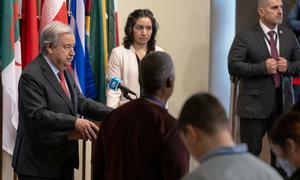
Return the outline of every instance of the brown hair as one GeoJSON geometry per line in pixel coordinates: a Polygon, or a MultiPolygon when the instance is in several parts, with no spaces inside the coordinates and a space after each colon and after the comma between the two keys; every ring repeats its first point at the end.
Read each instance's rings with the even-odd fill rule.
{"type": "Polygon", "coordinates": [[[189,124],[199,129],[208,134],[212,135],[216,133],[221,129],[228,129],[228,120],[225,111],[223,107],[216,97],[210,94],[206,93],[197,93],[189,98],[185,103],[181,111],[178,122],[178,128],[185,134],[187,124],[189,124]]]}
{"type": "Polygon", "coordinates": [[[123,44],[125,48],[129,49],[131,44],[133,43],[133,27],[138,19],[146,17],[150,19],[152,23],[152,34],[150,40],[149,40],[147,45],[148,51],[155,51],[156,37],[157,32],[158,28],[158,24],[152,12],[148,9],[139,9],[135,10],[128,16],[126,24],[124,29],[125,33],[125,36],[123,40],[123,44]]]}
{"type": "Polygon", "coordinates": [[[296,111],[291,111],[284,114],[277,120],[276,121],[272,127],[269,135],[269,139],[270,139],[272,143],[280,146],[284,149],[286,146],[286,141],[287,139],[291,139],[295,141],[298,144],[300,144],[300,113],[296,111]]]}

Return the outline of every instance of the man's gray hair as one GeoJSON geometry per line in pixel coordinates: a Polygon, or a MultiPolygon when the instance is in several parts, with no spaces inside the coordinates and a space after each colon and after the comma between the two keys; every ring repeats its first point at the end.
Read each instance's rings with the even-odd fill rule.
{"type": "Polygon", "coordinates": [[[170,77],[174,79],[175,74],[174,70],[174,66],[171,58],[167,53],[163,52],[154,52],[147,54],[141,61],[139,65],[139,77],[143,93],[147,94],[148,95],[152,95],[157,92],[160,88],[162,88],[164,84],[167,80],[170,77]]]}
{"type": "Polygon", "coordinates": [[[40,39],[40,47],[43,52],[47,51],[46,50],[46,46],[49,44],[50,44],[55,47],[59,41],[59,36],[63,34],[73,34],[73,31],[71,27],[61,22],[57,21],[54,21],[46,25],[41,34],[40,39]]]}

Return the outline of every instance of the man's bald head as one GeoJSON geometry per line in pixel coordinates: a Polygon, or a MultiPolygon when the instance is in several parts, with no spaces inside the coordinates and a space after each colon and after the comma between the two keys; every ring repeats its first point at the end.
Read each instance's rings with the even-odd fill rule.
{"type": "Polygon", "coordinates": [[[269,2],[269,0],[258,0],[258,8],[261,8],[266,6],[269,2]]]}

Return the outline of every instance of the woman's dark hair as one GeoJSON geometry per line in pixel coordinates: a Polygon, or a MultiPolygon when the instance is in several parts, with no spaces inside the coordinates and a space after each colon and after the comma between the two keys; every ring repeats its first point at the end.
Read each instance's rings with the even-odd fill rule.
{"type": "Polygon", "coordinates": [[[150,19],[152,23],[152,34],[150,39],[147,44],[147,48],[149,52],[154,51],[155,49],[156,39],[155,41],[157,31],[158,29],[158,24],[152,13],[149,9],[138,9],[136,10],[135,10],[128,16],[126,24],[124,29],[125,33],[125,36],[123,40],[123,44],[125,48],[129,49],[131,44],[133,43],[133,27],[138,19],[141,18],[146,17],[150,19]]]}
{"type": "Polygon", "coordinates": [[[273,144],[276,144],[280,146],[284,149],[285,149],[286,145],[286,141],[287,139],[291,139],[295,141],[298,144],[300,144],[300,113],[296,111],[291,111],[284,114],[278,119],[276,121],[273,125],[269,134],[269,138],[273,144]]]}

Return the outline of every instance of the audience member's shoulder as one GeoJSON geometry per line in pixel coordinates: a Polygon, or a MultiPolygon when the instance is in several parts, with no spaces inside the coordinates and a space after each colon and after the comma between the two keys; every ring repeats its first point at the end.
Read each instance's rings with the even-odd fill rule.
{"type": "Polygon", "coordinates": [[[186,176],[183,180],[197,180],[202,179],[200,180],[212,179],[233,180],[237,179],[252,180],[252,179],[259,180],[283,180],[279,175],[272,167],[265,163],[260,160],[249,153],[245,154],[240,154],[221,156],[217,156],[216,158],[212,158],[208,160],[202,164],[194,171],[186,176]]]}
{"type": "Polygon", "coordinates": [[[204,177],[200,174],[196,174],[198,173],[195,171],[192,172],[184,176],[181,180],[210,180],[204,177]]]}
{"type": "Polygon", "coordinates": [[[253,173],[256,173],[257,175],[261,175],[258,177],[261,177],[267,180],[282,180],[281,176],[278,173],[275,169],[268,164],[263,161],[259,159],[255,156],[249,153],[248,153],[244,156],[243,156],[245,159],[245,161],[243,161],[248,163],[249,170],[253,169],[253,173]]]}

